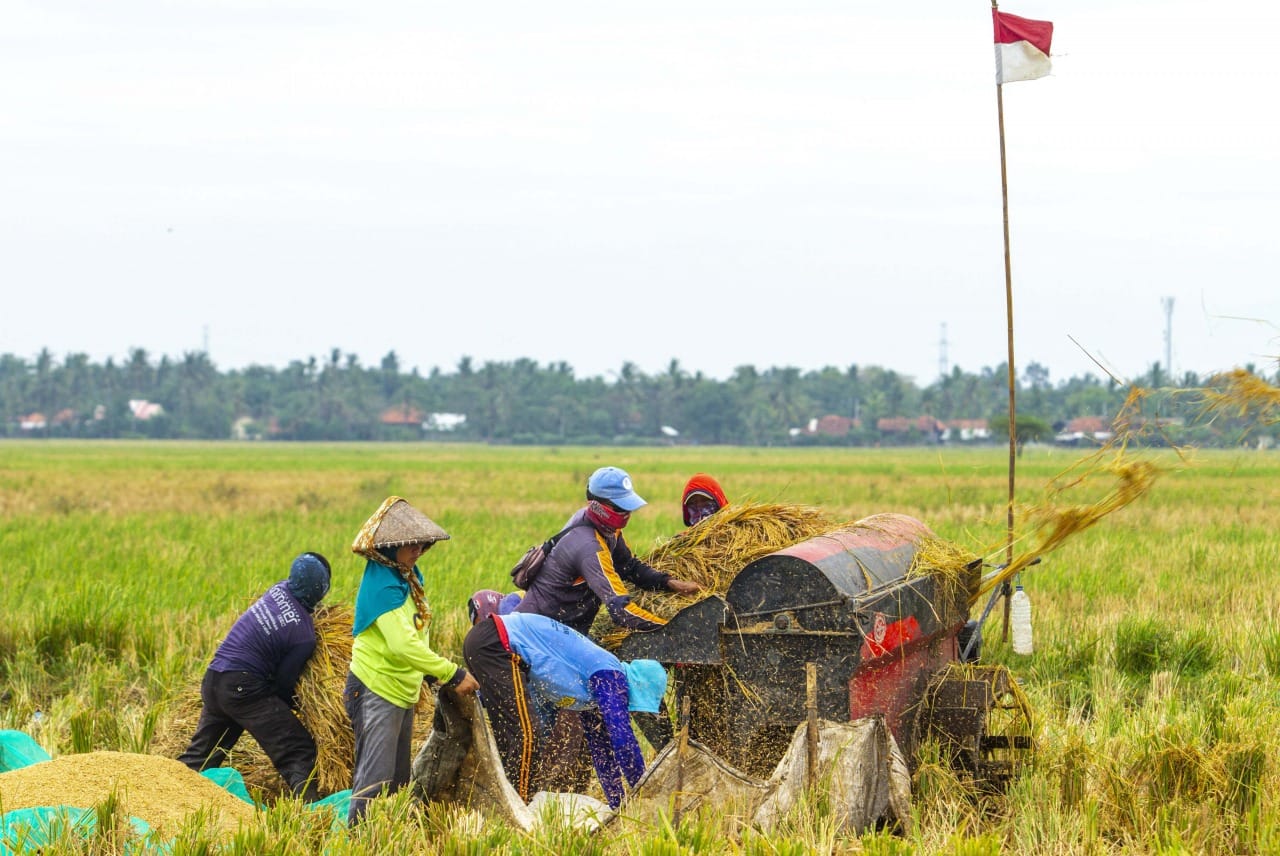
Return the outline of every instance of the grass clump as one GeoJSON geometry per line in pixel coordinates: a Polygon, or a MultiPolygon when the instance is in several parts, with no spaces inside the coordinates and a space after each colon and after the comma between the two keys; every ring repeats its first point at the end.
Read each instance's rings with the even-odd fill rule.
{"type": "Polygon", "coordinates": [[[1118,669],[1129,677],[1148,678],[1156,672],[1169,671],[1190,677],[1201,675],[1213,668],[1221,658],[1213,637],[1205,629],[1197,627],[1179,627],[1176,622],[1163,618],[1145,617],[1133,619],[1123,619],[1117,626],[1115,636],[1115,662],[1118,669]]]}

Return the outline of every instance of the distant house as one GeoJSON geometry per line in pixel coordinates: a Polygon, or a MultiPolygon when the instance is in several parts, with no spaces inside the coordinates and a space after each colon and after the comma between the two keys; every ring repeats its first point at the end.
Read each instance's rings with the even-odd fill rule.
{"type": "Polygon", "coordinates": [[[128,401],[128,406],[133,418],[139,421],[145,421],[165,414],[162,405],[144,400],[136,399],[128,401]]]}
{"type": "Polygon", "coordinates": [[[48,422],[44,414],[38,412],[34,412],[19,418],[19,428],[23,431],[32,431],[43,430],[47,428],[48,422]]]}
{"type": "Polygon", "coordinates": [[[76,419],[76,412],[68,407],[58,411],[53,418],[53,425],[58,426],[63,426],[72,424],[76,419]]]}
{"type": "Polygon", "coordinates": [[[957,440],[964,442],[980,441],[990,439],[992,435],[988,422],[984,419],[955,419],[945,422],[945,428],[941,439],[945,441],[952,440],[957,440]]]}
{"type": "Polygon", "coordinates": [[[405,404],[405,405],[389,408],[381,414],[380,421],[383,425],[404,426],[418,427],[424,422],[424,413],[415,407],[405,404]]]}
{"type": "Polygon", "coordinates": [[[231,439],[243,441],[252,440],[261,440],[263,434],[261,426],[251,416],[241,416],[234,420],[231,427],[231,439]]]}
{"type": "Polygon", "coordinates": [[[931,436],[936,440],[941,440],[947,427],[941,421],[931,416],[924,415],[915,418],[905,417],[887,417],[878,419],[876,426],[878,431],[883,435],[889,436],[910,434],[913,430],[925,436],[931,436]]]}
{"type": "Polygon", "coordinates": [[[1083,416],[1069,420],[1060,432],[1055,435],[1054,442],[1059,445],[1078,445],[1084,443],[1104,443],[1112,437],[1112,433],[1108,428],[1108,423],[1100,417],[1094,416],[1083,416]]]}
{"type": "Polygon", "coordinates": [[[466,421],[466,415],[458,413],[437,412],[428,414],[422,425],[423,430],[446,432],[456,430],[464,425],[466,421]]]}
{"type": "Polygon", "coordinates": [[[815,436],[846,437],[853,429],[862,427],[859,419],[829,414],[819,418],[811,418],[804,428],[790,428],[788,434],[793,437],[804,436],[815,436]]]}

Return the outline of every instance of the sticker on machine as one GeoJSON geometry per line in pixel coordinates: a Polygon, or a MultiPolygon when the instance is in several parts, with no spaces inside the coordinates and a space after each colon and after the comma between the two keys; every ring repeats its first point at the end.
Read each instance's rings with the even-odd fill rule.
{"type": "Polygon", "coordinates": [[[887,631],[887,622],[884,613],[877,612],[874,616],[871,638],[878,645],[882,645],[887,631]]]}

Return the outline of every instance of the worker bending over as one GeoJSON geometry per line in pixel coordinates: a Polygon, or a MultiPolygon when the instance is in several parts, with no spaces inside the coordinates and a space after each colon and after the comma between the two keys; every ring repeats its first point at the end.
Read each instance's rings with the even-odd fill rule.
{"type": "MultiPolygon", "coordinates": [[[[541,615],[517,613],[502,615],[472,608],[473,625],[462,645],[467,668],[480,684],[480,695],[491,725],[506,775],[526,803],[533,796],[535,777],[545,739],[559,709],[577,710],[595,771],[609,806],[618,808],[624,796],[623,779],[630,788],[638,782],[645,768],[641,750],[631,727],[630,712],[657,713],[668,680],[663,665],[650,659],[625,663],[570,627],[541,615]]],[[[500,597],[495,591],[484,598],[472,597],[472,604],[495,604],[500,597]]]]}
{"type": "Polygon", "coordinates": [[[195,734],[179,760],[195,771],[222,766],[245,729],[258,742],[294,795],[310,802],[319,798],[314,771],[318,753],[314,738],[293,711],[296,706],[295,688],[303,668],[317,647],[312,612],[330,588],[330,564],[322,555],[310,551],[293,559],[288,579],[275,584],[238,618],[216,651],[201,683],[202,708],[195,734]]]}

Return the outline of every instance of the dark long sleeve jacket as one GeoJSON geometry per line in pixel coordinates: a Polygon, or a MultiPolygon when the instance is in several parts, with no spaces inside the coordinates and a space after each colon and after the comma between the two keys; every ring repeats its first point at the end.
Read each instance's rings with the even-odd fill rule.
{"type": "Polygon", "coordinates": [[[656,629],[664,624],[666,620],[634,604],[626,583],[645,589],[666,590],[669,576],[647,565],[633,555],[620,532],[604,533],[588,522],[585,508],[575,514],[566,525],[571,527],[557,543],[515,611],[543,615],[558,620],[586,636],[602,604],[615,624],[634,630],[644,631],[656,629]]]}

